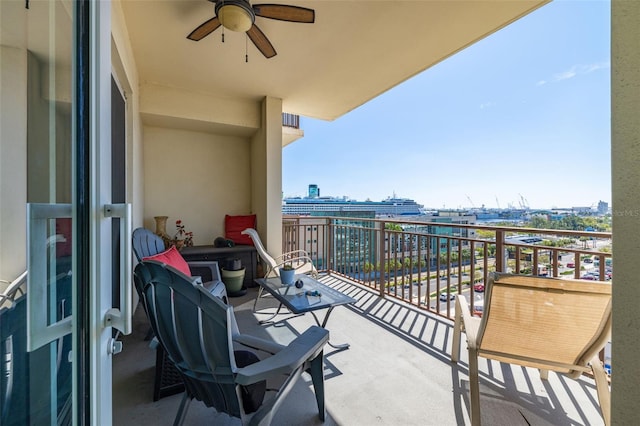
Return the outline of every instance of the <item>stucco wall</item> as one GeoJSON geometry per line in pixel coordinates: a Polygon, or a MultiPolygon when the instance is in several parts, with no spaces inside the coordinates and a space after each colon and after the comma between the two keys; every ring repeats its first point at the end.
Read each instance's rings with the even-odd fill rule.
{"type": "Polygon", "coordinates": [[[169,216],[167,230],[171,236],[175,231],[175,219],[182,219],[187,230],[194,232],[194,245],[212,244],[216,237],[224,235],[224,214],[251,214],[251,172],[249,140],[241,137],[219,135],[183,130],[154,127],[144,127],[144,227],[155,230],[154,216],[169,216]]]}
{"type": "Polygon", "coordinates": [[[612,378],[612,424],[617,425],[639,424],[640,414],[638,410],[640,367],[638,356],[640,349],[640,289],[637,266],[640,260],[640,137],[640,2],[615,0],[612,3],[612,45],[611,49],[612,75],[611,95],[612,99],[612,202],[613,224],[613,253],[615,257],[615,275],[613,289],[612,378]]]}
{"type": "Polygon", "coordinates": [[[121,2],[112,2],[112,59],[113,73],[120,87],[124,92],[127,106],[126,115],[126,202],[132,203],[133,225],[134,229],[142,225],[143,215],[143,168],[142,125],[139,110],[139,81],[134,56],[129,41],[129,37],[122,10],[121,2]]]}
{"type": "MultiPolygon", "coordinates": [[[[27,183],[26,166],[27,140],[26,125],[27,107],[26,103],[27,77],[27,50],[0,45],[0,89],[2,93],[0,101],[0,168],[0,237],[0,248],[0,279],[11,280],[15,278],[26,269],[26,192],[27,183]]],[[[0,282],[0,291],[4,288],[0,282]]]]}

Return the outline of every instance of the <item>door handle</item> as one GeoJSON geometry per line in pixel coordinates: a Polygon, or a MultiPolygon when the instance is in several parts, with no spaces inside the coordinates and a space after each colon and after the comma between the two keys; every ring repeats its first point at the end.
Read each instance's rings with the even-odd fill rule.
{"type": "MultiPolygon", "coordinates": [[[[53,219],[72,219],[72,204],[27,203],[27,210],[28,221],[27,236],[28,247],[27,282],[27,350],[31,352],[72,332],[72,317],[68,316],[56,321],[58,309],[56,308],[57,278],[51,283],[47,271],[47,263],[55,263],[55,258],[47,262],[48,256],[52,256],[51,246],[55,246],[57,236],[47,238],[51,225],[49,221],[53,219]]],[[[62,275],[70,278],[70,272],[62,275]]]]}
{"type": "Polygon", "coordinates": [[[110,326],[118,330],[125,335],[131,334],[132,330],[132,318],[133,314],[132,297],[132,244],[131,240],[132,226],[132,208],[130,203],[124,203],[120,204],[108,204],[104,206],[104,216],[113,218],[117,217],[121,218],[120,223],[120,290],[120,308],[112,308],[107,311],[104,318],[104,323],[105,327],[110,326]]]}

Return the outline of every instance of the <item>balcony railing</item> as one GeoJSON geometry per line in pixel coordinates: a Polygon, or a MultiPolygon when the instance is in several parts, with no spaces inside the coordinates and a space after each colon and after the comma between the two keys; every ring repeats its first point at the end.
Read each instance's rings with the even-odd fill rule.
{"type": "Polygon", "coordinates": [[[290,127],[292,128],[299,129],[299,115],[296,115],[288,113],[282,113],[282,125],[286,127],[290,127]]]}
{"type": "Polygon", "coordinates": [[[610,250],[611,234],[603,232],[566,231],[511,227],[365,219],[299,216],[285,218],[283,222],[283,251],[302,249],[309,253],[319,270],[346,277],[361,284],[377,290],[382,297],[393,297],[420,308],[451,319],[454,315],[451,299],[456,293],[466,294],[472,310],[481,310],[484,284],[492,271],[559,277],[605,280],[612,279],[612,259],[610,250]]]}

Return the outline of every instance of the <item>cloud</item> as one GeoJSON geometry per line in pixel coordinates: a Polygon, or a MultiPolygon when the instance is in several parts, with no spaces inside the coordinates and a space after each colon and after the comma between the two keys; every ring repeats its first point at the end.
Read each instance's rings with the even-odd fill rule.
{"type": "Polygon", "coordinates": [[[571,68],[573,69],[564,72],[555,74],[553,77],[553,81],[559,81],[572,78],[576,76],[578,74],[575,70],[575,66],[571,68]]]}
{"type": "Polygon", "coordinates": [[[604,62],[596,63],[584,66],[584,72],[587,73],[601,69],[610,68],[610,64],[609,60],[604,62]]]}
{"type": "Polygon", "coordinates": [[[496,106],[496,103],[494,102],[488,102],[480,104],[480,109],[483,109],[492,107],[496,106]]]}
{"type": "MultiPolygon", "coordinates": [[[[576,77],[577,76],[588,74],[592,72],[597,70],[610,68],[610,63],[611,62],[607,61],[588,64],[578,64],[574,65],[567,70],[559,73],[554,74],[550,80],[552,82],[558,82],[576,77]]],[[[541,80],[536,83],[537,86],[541,86],[547,83],[547,80],[541,80]]]]}

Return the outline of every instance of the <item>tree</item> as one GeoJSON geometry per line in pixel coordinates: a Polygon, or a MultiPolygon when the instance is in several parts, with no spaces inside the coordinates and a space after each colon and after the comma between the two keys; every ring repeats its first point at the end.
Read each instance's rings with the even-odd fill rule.
{"type": "Polygon", "coordinates": [[[401,226],[399,224],[395,223],[385,223],[385,230],[396,231],[402,232],[403,230],[401,226]]]}
{"type": "Polygon", "coordinates": [[[495,236],[495,231],[481,229],[477,229],[475,233],[476,233],[476,237],[483,239],[486,239],[493,240],[495,236]]]}
{"type": "Polygon", "coordinates": [[[409,257],[405,257],[404,260],[403,268],[405,272],[412,270],[413,266],[413,259],[409,257]]]}

